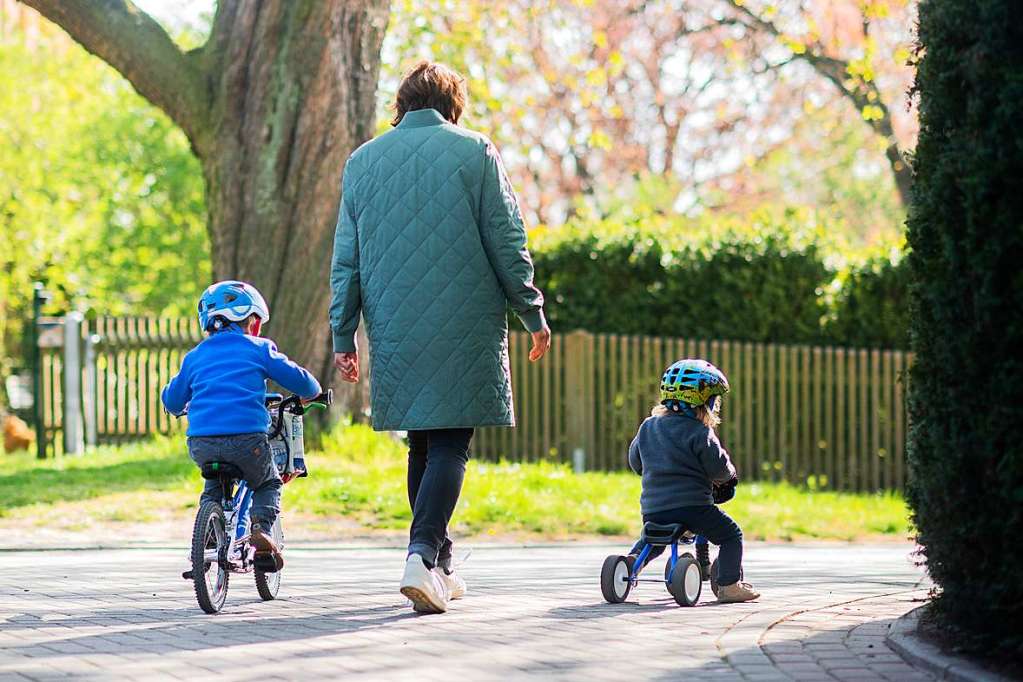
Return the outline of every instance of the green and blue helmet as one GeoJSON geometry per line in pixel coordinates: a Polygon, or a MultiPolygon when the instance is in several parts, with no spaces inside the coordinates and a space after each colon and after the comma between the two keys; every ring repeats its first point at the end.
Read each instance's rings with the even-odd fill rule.
{"type": "Polygon", "coordinates": [[[674,363],[665,371],[660,384],[661,403],[673,411],[687,411],[691,408],[706,404],[713,411],[718,396],[723,396],[729,392],[729,384],[723,372],[709,362],[699,359],[683,359],[674,363]]]}

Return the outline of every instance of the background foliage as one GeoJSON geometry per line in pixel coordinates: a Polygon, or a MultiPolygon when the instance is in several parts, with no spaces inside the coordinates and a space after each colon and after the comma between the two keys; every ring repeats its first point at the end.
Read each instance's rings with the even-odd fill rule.
{"type": "MultiPolygon", "coordinates": [[[[5,470],[0,476],[0,531],[7,536],[45,529],[47,538],[58,532],[72,544],[97,537],[128,538],[141,536],[139,524],[147,524],[143,535],[150,541],[180,542],[190,528],[202,483],[197,467],[182,452],[179,438],[161,438],[118,446],[102,446],[87,457],[66,457],[39,461],[27,452],[5,458],[5,470]]],[[[553,539],[583,535],[628,536],[637,531],[640,478],[629,472],[588,472],[575,475],[567,465],[543,461],[525,463],[487,462],[472,458],[450,531],[458,537],[553,539]]],[[[292,540],[348,538],[370,532],[386,532],[394,539],[406,533],[411,517],[405,483],[407,452],[401,441],[362,425],[337,427],[324,435],[321,446],[306,452],[311,475],[288,484],[284,497],[288,538],[292,540]]],[[[784,483],[743,483],[726,509],[741,523],[746,538],[761,540],[871,540],[903,538],[909,532],[906,505],[898,493],[870,494],[806,490],[784,483]]]]}
{"type": "Polygon", "coordinates": [[[619,217],[600,221],[576,220],[561,228],[537,235],[534,255],[538,281],[543,283],[552,327],[562,331],[578,328],[601,332],[776,342],[850,345],[902,348],[906,346],[906,272],[898,251],[848,263],[826,235],[828,226],[816,225],[805,211],[760,212],[741,217],[715,215],[692,221],[676,216],[659,221],[619,217]]]}
{"type": "MultiPolygon", "coordinates": [[[[464,122],[497,140],[533,229],[530,239],[556,331],[576,327],[623,332],[884,346],[903,344],[904,277],[898,264],[903,210],[884,151],[892,140],[911,147],[916,114],[900,104],[909,73],[905,53],[913,4],[907,0],[788,2],[565,0],[514,0],[497,4],[475,0],[394,0],[381,77],[379,130],[388,128],[386,108],[404,68],[419,56],[445,60],[468,75],[471,96],[464,122]],[[837,85],[815,68],[813,59],[824,56],[844,70],[837,85]],[[896,132],[887,138],[875,129],[877,104],[884,105],[896,132]]],[[[23,363],[21,340],[33,280],[43,280],[56,295],[54,311],[74,303],[103,313],[186,314],[210,272],[201,174],[184,137],[163,114],[136,95],[121,77],[42,19],[32,20],[18,3],[0,0],[0,65],[7,86],[0,91],[0,237],[7,247],[0,254],[0,378],[23,363]]],[[[157,1],[143,4],[168,26],[184,50],[202,43],[214,2],[198,0],[180,18],[157,1]]]]}
{"type": "Polygon", "coordinates": [[[553,225],[572,215],[580,197],[593,206],[609,193],[629,191],[637,178],[650,173],[682,179],[684,184],[668,201],[682,210],[754,208],[763,203],[817,205],[848,217],[856,239],[900,235],[902,215],[885,150],[892,143],[911,148],[916,114],[904,104],[911,73],[906,63],[914,7],[909,0],[647,0],[509,0],[500,4],[478,0],[396,0],[384,50],[380,94],[382,111],[392,96],[403,69],[418,57],[446,61],[468,76],[471,97],[465,123],[492,136],[502,150],[529,217],[553,225]],[[878,134],[881,121],[893,129],[878,134]]]}
{"type": "Polygon", "coordinates": [[[1004,662],[1008,658],[1023,663],[1023,634],[1017,618],[1023,599],[1023,564],[1016,559],[1023,528],[1023,360],[1018,350],[1023,344],[1023,230],[1023,128],[1023,18],[1016,0],[980,0],[971,4],[947,0],[925,0],[920,7],[920,61],[916,87],[920,97],[921,133],[915,165],[917,175],[908,235],[913,286],[912,346],[917,355],[910,384],[909,496],[929,572],[939,587],[933,607],[958,646],[1004,662]]]}
{"type": "Polygon", "coordinates": [[[10,364],[19,353],[21,328],[30,314],[32,281],[43,280],[55,295],[54,308],[64,308],[72,296],[76,303],[114,314],[160,313],[179,314],[190,312],[195,295],[210,273],[201,172],[182,133],[160,112],[137,95],[117,73],[50,30],[27,40],[22,35],[0,41],[0,69],[6,84],[0,91],[0,304],[0,354],[10,364]]]}

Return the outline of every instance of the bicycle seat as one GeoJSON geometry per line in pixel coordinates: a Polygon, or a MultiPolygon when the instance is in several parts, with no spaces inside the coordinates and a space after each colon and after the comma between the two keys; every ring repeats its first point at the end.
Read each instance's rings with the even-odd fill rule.
{"type": "Polygon", "coordinates": [[[663,546],[675,543],[687,531],[682,524],[657,524],[652,522],[648,522],[644,524],[642,535],[642,541],[647,544],[658,546],[663,546]]]}
{"type": "Polygon", "coordinates": [[[244,478],[242,472],[235,464],[224,462],[209,462],[200,466],[203,479],[214,480],[223,479],[236,480],[244,478]]]}
{"type": "Polygon", "coordinates": [[[265,392],[264,397],[264,404],[268,404],[272,402],[277,402],[283,400],[283,395],[280,393],[265,392]]]}

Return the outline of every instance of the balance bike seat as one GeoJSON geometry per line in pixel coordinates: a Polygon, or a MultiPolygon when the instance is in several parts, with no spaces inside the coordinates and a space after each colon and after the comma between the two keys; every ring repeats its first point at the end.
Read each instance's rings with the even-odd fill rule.
{"type": "Polygon", "coordinates": [[[642,542],[654,546],[667,546],[676,543],[683,535],[687,530],[682,524],[658,524],[651,522],[644,523],[642,534],[642,542]]]}
{"type": "Polygon", "coordinates": [[[227,479],[232,480],[239,480],[243,478],[242,471],[234,464],[226,462],[218,462],[214,461],[201,465],[201,473],[203,478],[209,480],[227,479]]]}

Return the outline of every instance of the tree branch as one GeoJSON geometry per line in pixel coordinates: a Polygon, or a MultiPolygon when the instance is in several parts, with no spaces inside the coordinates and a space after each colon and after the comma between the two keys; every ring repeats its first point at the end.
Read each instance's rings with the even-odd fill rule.
{"type": "MultiPolygon", "coordinates": [[[[881,111],[881,117],[872,117],[867,121],[868,125],[888,143],[886,153],[903,206],[909,205],[909,190],[912,179],[911,171],[895,138],[889,110],[882,100],[881,93],[874,81],[858,81],[852,88],[848,84],[848,62],[825,55],[808,47],[803,53],[793,53],[792,59],[802,59],[829,81],[862,113],[867,106],[875,106],[881,111]]],[[[776,25],[753,12],[740,0],[725,0],[738,14],[749,22],[748,27],[768,34],[776,38],[782,37],[782,32],[776,25]]],[[[869,21],[864,19],[864,34],[869,30],[869,21]]]]}
{"type": "Polygon", "coordinates": [[[88,51],[106,62],[119,72],[131,83],[138,93],[168,114],[185,132],[197,153],[203,153],[208,127],[209,96],[198,61],[198,54],[184,54],[158,23],[129,0],[19,0],[62,28],[88,51]]]}

